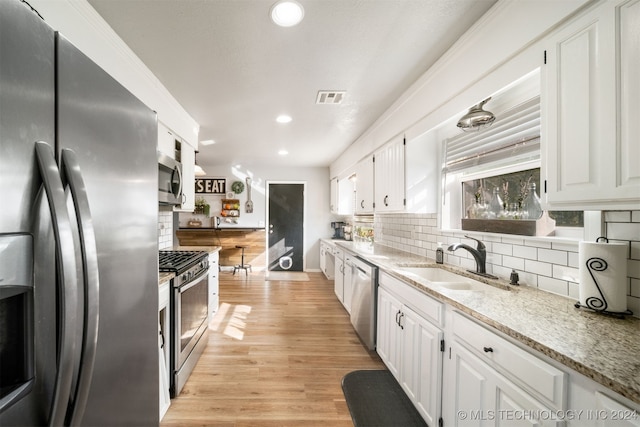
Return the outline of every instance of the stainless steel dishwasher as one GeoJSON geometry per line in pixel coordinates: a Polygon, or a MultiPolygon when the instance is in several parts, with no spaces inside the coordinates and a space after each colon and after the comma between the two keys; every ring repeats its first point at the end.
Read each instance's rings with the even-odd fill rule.
{"type": "Polygon", "coordinates": [[[350,318],[353,326],[360,338],[369,350],[374,350],[376,342],[376,316],[378,268],[358,257],[352,258],[353,268],[353,289],[350,318]]]}

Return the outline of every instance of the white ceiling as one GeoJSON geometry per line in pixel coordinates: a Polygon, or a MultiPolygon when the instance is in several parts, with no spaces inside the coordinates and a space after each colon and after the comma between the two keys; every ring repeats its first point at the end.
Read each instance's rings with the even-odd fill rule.
{"type": "Polygon", "coordinates": [[[497,0],[298,0],[305,8],[304,21],[295,27],[281,28],[271,22],[268,13],[275,0],[88,0],[92,5],[200,125],[200,140],[214,139],[215,145],[199,147],[198,161],[201,165],[264,164],[275,166],[327,166],[349,145],[353,142],[472,25],[494,4],[497,0]],[[346,90],[345,97],[341,105],[315,105],[318,90],[346,90]],[[275,118],[284,112],[294,119],[287,125],[276,123],[275,118]],[[281,148],[290,152],[286,157],[276,154],[281,148]]]}

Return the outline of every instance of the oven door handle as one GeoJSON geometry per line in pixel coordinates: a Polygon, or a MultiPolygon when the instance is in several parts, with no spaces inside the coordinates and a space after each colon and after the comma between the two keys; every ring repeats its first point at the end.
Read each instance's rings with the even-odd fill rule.
{"type": "Polygon", "coordinates": [[[177,290],[181,293],[185,292],[186,291],[192,287],[198,284],[200,278],[201,278],[208,275],[208,268],[206,269],[201,271],[201,273],[194,277],[190,279],[187,283],[183,285],[178,287],[177,290]]]}

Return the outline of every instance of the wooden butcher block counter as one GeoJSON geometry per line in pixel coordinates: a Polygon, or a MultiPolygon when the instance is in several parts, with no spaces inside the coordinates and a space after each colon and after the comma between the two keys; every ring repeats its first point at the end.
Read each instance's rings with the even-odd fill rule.
{"type": "Polygon", "coordinates": [[[219,253],[221,267],[240,264],[241,260],[241,250],[236,248],[236,245],[244,245],[248,247],[245,250],[245,263],[251,264],[254,269],[264,269],[266,265],[265,232],[265,228],[218,228],[199,227],[195,228],[181,228],[176,231],[176,235],[179,241],[180,246],[219,246],[222,248],[219,253]]]}

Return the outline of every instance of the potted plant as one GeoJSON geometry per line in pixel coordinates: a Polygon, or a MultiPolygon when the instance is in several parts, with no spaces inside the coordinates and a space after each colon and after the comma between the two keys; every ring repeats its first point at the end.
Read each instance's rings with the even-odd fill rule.
{"type": "Polygon", "coordinates": [[[194,213],[197,214],[203,214],[208,217],[209,217],[210,211],[210,206],[204,198],[200,197],[195,200],[195,206],[194,213]]]}

